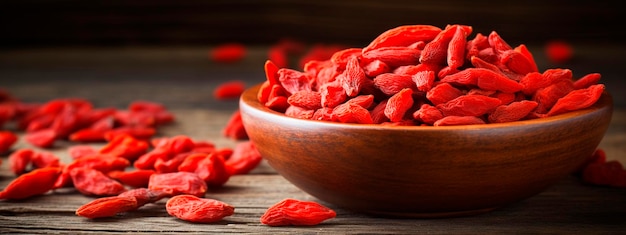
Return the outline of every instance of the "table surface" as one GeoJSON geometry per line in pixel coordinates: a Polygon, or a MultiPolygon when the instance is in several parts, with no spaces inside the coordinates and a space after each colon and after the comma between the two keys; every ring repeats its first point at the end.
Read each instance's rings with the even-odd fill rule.
{"type": "MultiPolygon", "coordinates": [[[[321,202],[337,211],[337,217],[317,226],[303,227],[270,227],[260,224],[259,218],[269,206],[285,198],[317,200],[288,182],[263,161],[251,174],[233,176],[223,188],[211,190],[206,196],[227,202],[236,208],[235,214],[215,224],[196,224],[184,222],[168,215],[164,207],[166,199],[114,218],[89,220],[74,214],[79,206],[94,199],[83,195],[71,189],[58,190],[45,195],[18,202],[0,201],[0,233],[83,233],[88,234],[99,233],[259,233],[263,234],[298,233],[314,234],[323,233],[359,234],[388,233],[523,233],[612,234],[626,232],[626,189],[585,185],[575,176],[568,176],[538,195],[488,213],[465,217],[432,219],[403,219],[379,218],[353,212],[321,202]]],[[[81,97],[92,101],[96,107],[124,107],[134,100],[149,100],[165,104],[175,115],[176,122],[159,128],[158,136],[169,136],[183,134],[199,140],[209,140],[222,147],[232,147],[238,142],[221,136],[221,130],[237,107],[237,100],[217,101],[212,96],[212,91],[218,83],[235,79],[245,81],[249,87],[264,80],[262,65],[266,50],[262,48],[250,48],[249,55],[240,63],[224,65],[213,63],[207,59],[208,47],[131,47],[125,48],[48,48],[8,50],[0,52],[0,86],[25,102],[41,102],[60,97],[81,97]]],[[[576,76],[592,72],[603,73],[602,81],[614,96],[615,110],[611,125],[600,145],[607,153],[608,157],[626,163],[626,100],[621,92],[625,87],[622,76],[624,45],[579,45],[575,59],[571,63],[557,66],[571,68],[576,76]]],[[[4,188],[15,176],[9,172],[5,154],[1,159],[6,163],[0,166],[0,188],[4,188]]],[[[74,143],[58,142],[54,149],[48,149],[67,163],[70,159],[66,148],[74,143]]],[[[21,139],[14,148],[33,148],[21,139]]],[[[540,68],[555,67],[539,57],[540,68]]]]}

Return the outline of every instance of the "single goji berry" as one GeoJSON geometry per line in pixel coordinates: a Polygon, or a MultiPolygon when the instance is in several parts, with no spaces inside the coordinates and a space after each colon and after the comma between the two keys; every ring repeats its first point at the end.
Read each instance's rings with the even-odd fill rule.
{"type": "Polygon", "coordinates": [[[537,107],[538,103],[534,101],[522,100],[523,101],[514,102],[507,105],[502,105],[497,107],[493,112],[489,114],[488,118],[489,122],[494,123],[512,122],[520,120],[527,116],[537,107]]]}
{"type": "Polygon", "coordinates": [[[331,82],[323,84],[320,88],[320,100],[322,107],[334,108],[338,105],[342,103],[347,99],[347,95],[343,87],[339,81],[331,82]]]}
{"type": "Polygon", "coordinates": [[[196,174],[191,172],[187,172],[181,171],[182,172],[177,172],[157,174],[153,174],[150,178],[148,186],[148,189],[157,191],[161,191],[166,193],[171,196],[179,195],[184,194],[194,195],[198,197],[203,197],[207,191],[207,185],[205,181],[196,174]]]}
{"type": "Polygon", "coordinates": [[[382,33],[372,40],[369,45],[363,48],[363,52],[385,47],[399,46],[400,47],[404,46],[405,47],[417,42],[421,41],[428,42],[434,39],[442,30],[438,27],[430,25],[402,25],[388,30],[382,33]]]}
{"type": "Polygon", "coordinates": [[[573,90],[563,97],[557,100],[557,101],[547,114],[548,116],[552,116],[563,113],[576,110],[583,109],[589,107],[595,103],[600,97],[604,91],[605,87],[603,84],[597,84],[583,89],[573,90]]]}
{"type": "Polygon", "coordinates": [[[335,211],[316,202],[312,201],[305,201],[288,198],[273,205],[267,209],[265,213],[261,216],[260,221],[263,224],[270,226],[287,226],[291,225],[300,226],[307,226],[316,225],[333,218],[337,216],[335,211]]]}
{"type": "Polygon", "coordinates": [[[127,190],[122,184],[117,181],[112,179],[102,172],[93,168],[81,167],[70,169],[70,174],[74,187],[81,193],[88,196],[110,196],[117,195],[127,190]]]}
{"type": "Polygon", "coordinates": [[[50,128],[46,128],[48,129],[44,129],[26,133],[25,138],[26,141],[33,145],[37,147],[44,148],[51,148],[54,144],[57,139],[57,135],[56,131],[50,128]]]}
{"type": "Polygon", "coordinates": [[[135,197],[129,196],[119,197],[121,196],[109,196],[95,199],[87,203],[82,205],[77,209],[75,213],[76,215],[92,219],[108,217],[113,217],[120,213],[129,211],[137,209],[137,201],[135,197]]]}
{"type": "Polygon", "coordinates": [[[384,63],[393,68],[400,66],[407,65],[411,65],[419,63],[419,59],[421,54],[422,54],[422,50],[413,48],[403,47],[384,47],[376,49],[365,52],[362,56],[365,62],[379,60],[384,63]]]}
{"type": "Polygon", "coordinates": [[[358,58],[355,56],[353,56],[348,58],[346,63],[344,72],[338,77],[338,79],[344,89],[348,97],[353,97],[359,94],[367,79],[366,75],[364,71],[361,67],[358,58]]]}
{"type": "Polygon", "coordinates": [[[61,169],[58,167],[48,167],[37,169],[19,176],[10,182],[0,193],[0,199],[19,200],[28,198],[34,196],[43,194],[51,190],[58,177],[61,173],[61,169]]]}
{"type": "Polygon", "coordinates": [[[347,102],[342,104],[341,104],[334,108],[332,112],[332,117],[340,122],[347,123],[353,123],[370,124],[374,122],[368,110],[359,105],[354,103],[347,102]]]}
{"type": "Polygon", "coordinates": [[[571,44],[566,41],[562,40],[551,40],[546,42],[544,46],[544,50],[545,54],[550,62],[557,64],[562,64],[570,61],[573,57],[573,48],[571,44]]]}
{"type": "Polygon", "coordinates": [[[225,217],[233,215],[235,210],[233,206],[218,200],[198,197],[193,195],[178,195],[169,199],[166,204],[166,209],[169,215],[173,216],[182,220],[197,223],[211,223],[219,221],[225,217]]]}
{"type": "Polygon", "coordinates": [[[419,109],[412,114],[414,118],[415,119],[420,121],[429,125],[433,125],[436,121],[443,118],[444,117],[441,111],[435,107],[431,105],[427,104],[423,104],[419,109]]]}
{"type": "Polygon", "coordinates": [[[12,146],[17,142],[18,138],[16,134],[10,131],[0,131],[0,154],[4,153],[11,149],[12,146]]]}
{"type": "Polygon", "coordinates": [[[437,105],[445,103],[458,97],[464,94],[462,91],[448,83],[443,82],[436,85],[426,93],[426,97],[433,105],[437,105]]]}
{"type": "Polygon", "coordinates": [[[597,84],[598,82],[601,78],[601,74],[599,73],[589,73],[578,79],[574,81],[574,89],[583,89],[589,87],[589,86],[597,84]]]}
{"type": "Polygon", "coordinates": [[[232,153],[231,157],[226,160],[225,163],[227,169],[230,175],[235,175],[246,174],[258,166],[262,160],[262,157],[255,145],[252,141],[246,141],[244,142],[237,143],[232,153]]]}
{"type": "Polygon", "coordinates": [[[453,37],[451,38],[447,47],[447,63],[450,68],[456,69],[464,65],[465,59],[466,40],[467,36],[471,33],[462,27],[456,27],[453,37]]]}
{"type": "Polygon", "coordinates": [[[376,87],[386,95],[391,96],[397,93],[406,88],[417,89],[416,84],[413,80],[412,75],[404,75],[392,73],[385,73],[375,77],[373,80],[376,87]]]}
{"type": "Polygon", "coordinates": [[[291,104],[285,111],[285,115],[288,116],[303,119],[310,119],[313,115],[315,111],[316,110],[307,109],[296,106],[292,106],[291,104]]]}
{"type": "Polygon", "coordinates": [[[314,110],[318,109],[322,107],[322,97],[320,92],[316,91],[303,90],[292,94],[292,95],[287,98],[287,102],[291,105],[300,107],[306,109],[310,109],[314,110]]]}
{"type": "Polygon", "coordinates": [[[418,91],[426,92],[430,90],[433,86],[435,82],[435,72],[430,70],[426,70],[424,71],[420,71],[413,75],[412,78],[413,81],[416,85],[418,91]]]}
{"type": "Polygon", "coordinates": [[[442,111],[445,116],[480,116],[485,114],[493,110],[500,105],[501,105],[501,101],[499,99],[482,95],[463,95],[454,99],[442,104],[435,106],[442,111]]]}
{"type": "Polygon", "coordinates": [[[239,97],[244,91],[246,86],[245,82],[237,80],[233,80],[231,81],[227,81],[220,84],[216,87],[215,88],[213,92],[213,96],[215,99],[222,100],[235,99],[239,97]]]}
{"type": "Polygon", "coordinates": [[[385,108],[384,113],[389,119],[392,122],[397,122],[401,121],[404,117],[407,111],[413,106],[414,102],[413,97],[412,99],[413,90],[409,88],[406,88],[390,97],[385,108]]]}
{"type": "MultiPolygon", "coordinates": [[[[222,135],[226,137],[230,138],[234,140],[243,140],[248,138],[247,132],[246,132],[241,115],[240,110],[235,110],[231,115],[226,124],[222,130],[222,135]]],[[[286,102],[289,102],[288,98],[286,102]]]]}
{"type": "Polygon", "coordinates": [[[210,52],[210,58],[213,62],[222,63],[232,63],[237,62],[241,60],[245,57],[246,53],[246,47],[240,43],[233,42],[231,43],[227,43],[216,45],[210,52]]]}

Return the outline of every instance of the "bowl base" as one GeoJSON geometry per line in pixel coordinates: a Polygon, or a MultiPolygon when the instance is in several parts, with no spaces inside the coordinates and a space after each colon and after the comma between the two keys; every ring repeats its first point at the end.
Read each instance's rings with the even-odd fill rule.
{"type": "Polygon", "coordinates": [[[456,217],[460,217],[476,215],[491,212],[499,207],[494,207],[492,208],[486,208],[473,210],[457,211],[435,212],[400,212],[378,211],[362,211],[362,213],[369,214],[374,216],[394,218],[404,218],[427,219],[445,218],[456,217]]]}

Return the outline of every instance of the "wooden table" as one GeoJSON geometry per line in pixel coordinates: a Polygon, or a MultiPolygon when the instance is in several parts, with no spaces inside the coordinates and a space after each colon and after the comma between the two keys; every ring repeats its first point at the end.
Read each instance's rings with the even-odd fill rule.
{"type": "MultiPolygon", "coordinates": [[[[31,234],[56,233],[83,234],[119,233],[171,234],[196,233],[325,234],[423,233],[450,234],[485,233],[616,234],[626,232],[626,189],[584,185],[575,176],[568,176],[549,189],[531,198],[488,213],[468,217],[433,219],[402,219],[378,218],[356,213],[326,204],[338,212],[336,218],[313,227],[269,227],[259,223],[259,218],[269,206],[285,198],[317,200],[289,183],[263,161],[260,166],[248,175],[234,176],[221,188],[208,192],[207,197],[219,199],[236,207],[234,215],[214,224],[196,224],[184,222],[168,215],[164,207],[166,199],[114,218],[90,220],[75,215],[75,210],[81,205],[94,199],[80,194],[72,189],[65,189],[19,202],[0,201],[0,233],[27,233],[31,234]]],[[[233,147],[236,141],[223,137],[221,131],[233,111],[237,109],[237,100],[217,101],[212,98],[212,89],[221,82],[234,79],[245,80],[250,86],[264,80],[262,65],[265,49],[253,47],[245,61],[232,65],[219,65],[206,60],[208,48],[196,47],[176,48],[53,48],[12,50],[0,53],[0,86],[26,102],[41,102],[60,97],[81,97],[91,100],[95,106],[125,108],[131,101],[141,99],[164,103],[175,115],[176,123],[159,128],[159,136],[183,134],[199,140],[209,140],[222,147],[233,147]]],[[[609,159],[616,159],[626,163],[626,108],[623,93],[623,59],[611,60],[619,57],[625,47],[581,47],[579,57],[575,63],[566,66],[572,68],[576,74],[603,72],[603,81],[615,97],[615,111],[610,128],[600,146],[607,152],[609,159]]],[[[1,156],[4,163],[0,168],[0,188],[5,187],[15,176],[9,171],[6,156],[1,156]]],[[[74,143],[58,142],[55,148],[48,150],[61,157],[63,162],[69,162],[67,147],[74,143]]],[[[15,148],[33,148],[21,139],[15,148]]],[[[543,67],[550,66],[538,58],[543,67]]]]}

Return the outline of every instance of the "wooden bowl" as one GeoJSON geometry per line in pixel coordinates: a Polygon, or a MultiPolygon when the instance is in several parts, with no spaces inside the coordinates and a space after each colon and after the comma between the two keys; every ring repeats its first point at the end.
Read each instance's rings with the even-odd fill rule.
{"type": "Polygon", "coordinates": [[[321,200],[345,209],[380,216],[425,218],[463,216],[487,212],[530,197],[543,191],[578,168],[596,149],[608,128],[612,113],[612,97],[606,92],[593,107],[552,117],[507,123],[457,126],[386,126],[374,124],[350,124],[298,119],[270,110],[258,102],[256,96],[259,85],[245,91],[240,100],[240,110],[247,133],[267,162],[281,175],[300,189],[321,200]]]}

